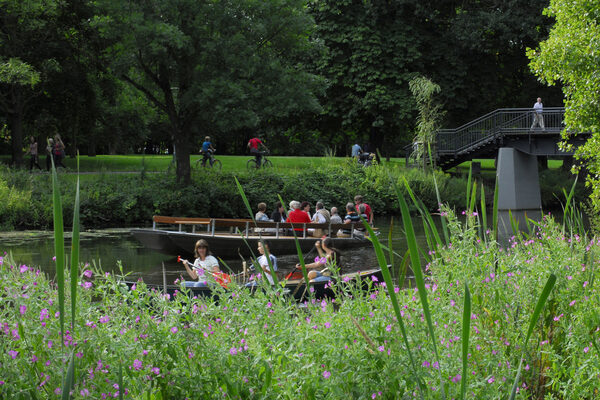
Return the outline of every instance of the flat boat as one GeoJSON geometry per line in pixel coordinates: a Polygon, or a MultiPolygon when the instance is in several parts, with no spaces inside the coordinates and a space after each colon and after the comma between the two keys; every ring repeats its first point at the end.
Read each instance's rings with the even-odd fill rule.
{"type": "MultiPolygon", "coordinates": [[[[284,286],[286,294],[291,296],[297,301],[302,301],[308,299],[311,293],[313,297],[317,299],[330,298],[335,298],[336,294],[330,285],[334,283],[334,278],[327,280],[319,279],[310,281],[308,291],[304,279],[298,279],[284,280],[280,281],[284,286]]],[[[183,287],[176,285],[144,284],[150,290],[168,294],[171,299],[179,292],[186,292],[192,297],[211,297],[217,300],[219,296],[218,291],[227,290],[214,283],[205,285],[189,287],[183,287]]],[[[361,290],[366,290],[371,286],[366,283],[368,281],[383,282],[382,269],[376,268],[363,271],[356,271],[340,275],[343,283],[357,282],[363,283],[359,286],[361,290]]],[[[131,290],[134,289],[139,282],[124,281],[123,283],[131,290]]],[[[263,289],[259,284],[255,286],[246,286],[249,290],[254,291],[263,289]]]]}
{"type": "Polygon", "coordinates": [[[153,216],[153,228],[139,228],[131,230],[132,235],[146,247],[155,250],[171,255],[178,255],[191,256],[196,242],[201,239],[205,239],[209,243],[211,252],[224,258],[239,255],[249,257],[256,253],[257,244],[261,240],[269,240],[271,252],[276,255],[291,254],[297,254],[296,239],[303,253],[310,251],[314,246],[315,241],[321,238],[309,235],[312,230],[325,234],[332,231],[333,246],[339,249],[345,249],[369,245],[370,241],[366,235],[362,222],[355,222],[347,224],[291,223],[256,221],[249,219],[227,219],[153,216]],[[350,232],[345,235],[335,235],[340,229],[350,232]]]}

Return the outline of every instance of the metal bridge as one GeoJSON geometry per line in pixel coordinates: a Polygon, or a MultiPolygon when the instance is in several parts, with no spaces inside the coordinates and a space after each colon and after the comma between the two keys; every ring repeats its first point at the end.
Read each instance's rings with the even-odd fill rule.
{"type": "Polygon", "coordinates": [[[533,127],[535,111],[531,108],[513,108],[499,109],[487,114],[456,129],[443,129],[437,132],[433,148],[433,155],[438,166],[445,170],[476,158],[497,158],[497,169],[499,228],[498,237],[501,243],[508,244],[508,239],[513,235],[511,218],[516,220],[519,229],[527,229],[527,219],[541,219],[542,212],[538,170],[538,156],[571,157],[574,151],[590,137],[591,133],[578,133],[568,140],[573,146],[570,152],[560,150],[558,143],[562,141],[561,132],[565,129],[564,120],[565,109],[561,107],[543,108],[544,129],[537,125],[533,127]]]}
{"type": "MultiPolygon", "coordinates": [[[[514,148],[528,154],[539,156],[570,156],[574,153],[559,150],[558,143],[562,140],[561,133],[564,128],[564,107],[543,108],[543,117],[545,130],[537,125],[531,130],[534,119],[534,112],[532,108],[510,108],[498,109],[476,119],[456,129],[442,129],[437,132],[433,149],[436,162],[442,169],[446,170],[467,161],[477,158],[497,158],[498,148],[514,148]]],[[[590,135],[586,133],[581,133],[568,141],[576,147],[584,143],[590,135]]]]}

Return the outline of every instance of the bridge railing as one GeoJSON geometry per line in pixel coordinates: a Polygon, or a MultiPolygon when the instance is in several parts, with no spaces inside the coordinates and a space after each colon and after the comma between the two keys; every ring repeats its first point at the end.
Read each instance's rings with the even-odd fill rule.
{"type": "MultiPolygon", "coordinates": [[[[436,138],[436,150],[439,154],[460,153],[480,144],[497,138],[504,135],[524,133],[529,132],[534,120],[534,110],[530,108],[508,108],[499,109],[487,114],[456,129],[443,129],[438,132],[436,138]]],[[[546,132],[560,132],[564,126],[564,107],[553,107],[551,108],[544,108],[542,113],[546,132]]],[[[533,132],[542,133],[542,129],[536,125],[533,132]]]]}

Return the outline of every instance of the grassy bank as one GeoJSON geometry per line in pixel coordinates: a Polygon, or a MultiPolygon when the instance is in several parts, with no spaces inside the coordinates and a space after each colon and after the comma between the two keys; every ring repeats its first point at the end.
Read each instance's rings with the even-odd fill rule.
{"type": "MultiPolygon", "coordinates": [[[[185,188],[177,184],[173,173],[167,172],[156,173],[118,174],[105,173],[81,176],[81,220],[84,227],[89,228],[128,226],[148,224],[153,214],[189,216],[247,217],[247,212],[237,192],[234,177],[239,179],[253,208],[260,202],[266,202],[270,211],[280,195],[287,202],[293,200],[308,200],[314,205],[320,199],[327,207],[336,206],[343,212],[345,204],[353,199],[356,194],[362,194],[378,215],[396,213],[395,196],[389,184],[389,173],[397,182],[405,179],[431,210],[438,209],[432,176],[413,169],[408,170],[392,166],[388,171],[381,167],[362,168],[350,159],[339,162],[325,163],[321,166],[300,171],[292,169],[287,173],[274,170],[254,172],[239,171],[235,173],[227,172],[204,171],[193,175],[193,183],[185,188]]],[[[15,228],[49,228],[52,220],[50,175],[44,174],[31,174],[26,171],[13,171],[4,168],[0,173],[0,201],[0,220],[6,229],[15,228]]],[[[438,183],[451,204],[458,204],[463,198],[466,185],[466,179],[451,179],[448,175],[436,173],[438,183]]],[[[66,223],[70,226],[71,210],[75,194],[71,181],[77,176],[62,174],[61,179],[67,183],[60,187],[64,199],[66,223]]]]}
{"type": "MultiPolygon", "coordinates": [[[[397,214],[395,196],[389,184],[388,173],[397,181],[405,180],[430,211],[437,211],[438,207],[432,175],[423,173],[416,169],[405,169],[401,158],[388,164],[389,170],[376,166],[365,169],[346,158],[318,157],[272,157],[275,167],[269,170],[248,172],[244,166],[249,157],[220,157],[223,161],[223,171],[195,169],[192,175],[192,184],[188,187],[182,187],[176,183],[170,156],[83,156],[81,160],[81,170],[89,172],[79,176],[81,183],[82,225],[87,228],[140,226],[149,223],[153,214],[188,216],[237,217],[247,216],[235,190],[234,177],[239,177],[253,207],[260,202],[266,202],[270,211],[280,195],[288,202],[293,199],[310,201],[314,205],[319,199],[329,208],[336,205],[343,212],[345,204],[357,194],[362,194],[378,215],[397,214]],[[121,174],[117,171],[138,171],[133,173],[121,174]]],[[[51,227],[51,197],[50,175],[0,167],[0,229],[47,229],[51,227]]],[[[547,170],[540,173],[542,204],[545,209],[560,209],[561,205],[558,195],[570,187],[573,178],[569,173],[558,170],[547,170]]],[[[436,176],[442,196],[451,207],[464,207],[464,195],[467,179],[437,172],[436,176]]],[[[60,173],[66,207],[70,207],[76,194],[72,188],[78,175],[60,173]]],[[[484,175],[484,182],[490,203],[494,185],[494,175],[484,175]]],[[[579,183],[575,198],[583,201],[587,194],[584,185],[579,183]]],[[[74,159],[66,159],[70,170],[75,170],[74,159]]],[[[67,208],[65,215],[69,225],[71,214],[67,208]]]]}

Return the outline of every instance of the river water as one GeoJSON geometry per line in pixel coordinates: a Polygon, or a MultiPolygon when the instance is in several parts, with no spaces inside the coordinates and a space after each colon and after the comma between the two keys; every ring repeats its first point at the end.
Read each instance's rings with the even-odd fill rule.
{"type": "MultiPolygon", "coordinates": [[[[176,262],[176,257],[145,248],[130,234],[129,229],[110,229],[82,232],[80,242],[80,261],[94,265],[107,272],[118,273],[121,264],[124,273],[129,274],[130,279],[135,280],[141,277],[148,283],[163,283],[163,263],[167,283],[172,283],[181,275],[187,278],[184,266],[176,262]]],[[[56,273],[52,259],[55,254],[53,232],[49,231],[0,232],[0,254],[9,253],[19,265],[23,264],[38,268],[52,276],[56,273]]],[[[364,270],[378,266],[372,246],[368,246],[344,251],[342,255],[344,271],[364,270]]],[[[401,230],[401,218],[393,218],[393,235],[392,243],[394,251],[403,255],[407,247],[405,238],[401,230]]],[[[226,271],[228,266],[232,271],[241,271],[242,261],[237,254],[213,254],[228,265],[221,268],[226,271]]],[[[376,219],[380,240],[387,246],[389,230],[392,225],[392,219],[381,217],[376,219]]],[[[279,269],[283,273],[292,269],[298,261],[297,255],[277,255],[279,269]]],[[[418,240],[424,244],[425,239],[420,218],[413,221],[418,240]]],[[[313,250],[305,256],[306,262],[312,262],[317,253],[313,250]]],[[[65,252],[70,255],[70,233],[65,239],[65,252]]],[[[396,256],[395,264],[399,265],[399,260],[396,256]]]]}

